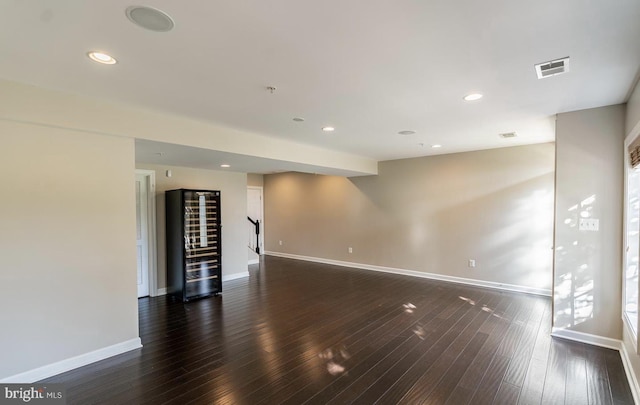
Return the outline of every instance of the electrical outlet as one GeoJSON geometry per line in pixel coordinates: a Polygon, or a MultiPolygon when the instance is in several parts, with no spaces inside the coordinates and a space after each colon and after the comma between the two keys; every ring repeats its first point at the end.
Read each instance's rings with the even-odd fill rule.
{"type": "Polygon", "coordinates": [[[279,240],[279,245],[282,246],[283,244],[282,240],[279,240]]]}
{"type": "Polygon", "coordinates": [[[473,268],[477,267],[476,266],[476,260],[474,259],[469,259],[468,263],[468,267],[473,268]]]}
{"type": "Polygon", "coordinates": [[[353,253],[353,251],[352,247],[349,247],[348,250],[349,253],[353,253]]]}

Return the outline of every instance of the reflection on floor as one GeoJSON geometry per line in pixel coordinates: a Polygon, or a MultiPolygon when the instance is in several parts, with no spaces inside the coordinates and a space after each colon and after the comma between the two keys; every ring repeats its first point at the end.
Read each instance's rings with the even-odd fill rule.
{"type": "Polygon", "coordinates": [[[265,257],[260,265],[252,266],[251,277],[226,283],[221,296],[184,304],[162,297],[140,300],[140,330],[144,348],[48,379],[66,384],[70,403],[159,404],[303,404],[347,403],[412,404],[633,404],[631,394],[618,352],[549,337],[551,306],[547,298],[279,258],[265,257]]]}

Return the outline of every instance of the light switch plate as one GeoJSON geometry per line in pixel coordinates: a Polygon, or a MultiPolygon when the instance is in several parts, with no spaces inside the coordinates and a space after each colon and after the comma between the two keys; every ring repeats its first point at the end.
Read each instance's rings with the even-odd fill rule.
{"type": "Polygon", "coordinates": [[[582,231],[599,231],[599,219],[587,218],[581,218],[579,221],[579,230],[582,231]]]}

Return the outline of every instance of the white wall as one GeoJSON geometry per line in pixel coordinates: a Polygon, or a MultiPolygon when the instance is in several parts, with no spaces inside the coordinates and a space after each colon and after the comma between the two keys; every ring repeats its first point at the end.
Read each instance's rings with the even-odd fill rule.
{"type": "Polygon", "coordinates": [[[135,168],[141,169],[154,170],[156,174],[157,251],[158,288],[166,288],[166,258],[165,217],[165,191],[182,188],[191,189],[221,190],[222,239],[222,270],[223,282],[230,278],[248,276],[247,257],[247,175],[243,173],[224,171],[217,171],[167,166],[149,165],[138,163],[135,168]],[[167,169],[172,170],[172,177],[168,178],[165,174],[167,169]]]}
{"type": "Polygon", "coordinates": [[[579,332],[615,339],[622,339],[621,310],[621,276],[623,181],[623,150],[625,105],[618,105],[561,114],[557,115],[556,140],[556,209],[554,287],[554,328],[579,332]],[[581,214],[599,220],[599,231],[580,231],[578,224],[581,214]]]}
{"type": "Polygon", "coordinates": [[[0,121],[0,182],[1,186],[0,213],[0,380],[21,373],[110,346],[138,339],[138,315],[136,293],[136,258],[134,172],[134,144],[132,139],[99,135],[4,121],[0,121]]]}

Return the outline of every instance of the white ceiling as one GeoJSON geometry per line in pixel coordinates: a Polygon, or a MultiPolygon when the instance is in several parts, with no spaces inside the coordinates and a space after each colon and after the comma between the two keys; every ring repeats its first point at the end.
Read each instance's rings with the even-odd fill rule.
{"type": "MultiPolygon", "coordinates": [[[[175,30],[165,33],[150,32],[132,24],[125,16],[125,8],[136,3],[120,0],[85,1],[7,0],[0,3],[0,78],[131,104],[212,122],[223,126],[382,160],[553,141],[555,113],[623,103],[634,83],[640,64],[640,0],[552,0],[526,1],[498,0],[348,1],[252,0],[236,1],[196,0],[185,2],[154,0],[144,3],[167,12],[175,21],[175,30]],[[538,81],[533,64],[570,55],[571,73],[538,81]],[[97,65],[84,55],[91,50],[103,50],[120,61],[114,66],[97,65]],[[478,91],[486,96],[474,104],[462,101],[463,95],[478,91]],[[497,134],[516,131],[519,138],[504,140],[497,134]],[[338,129],[333,133],[325,133],[320,129],[328,124],[338,129]],[[416,135],[397,135],[400,130],[416,130],[416,135]],[[278,87],[274,94],[266,90],[267,85],[278,87]],[[445,145],[439,150],[429,148],[434,143],[445,145]],[[292,117],[305,117],[302,123],[293,122],[292,117]]],[[[139,156],[151,156],[164,147],[169,156],[172,145],[138,141],[139,156]]],[[[173,163],[188,165],[188,149],[179,149],[173,163]]]]}

